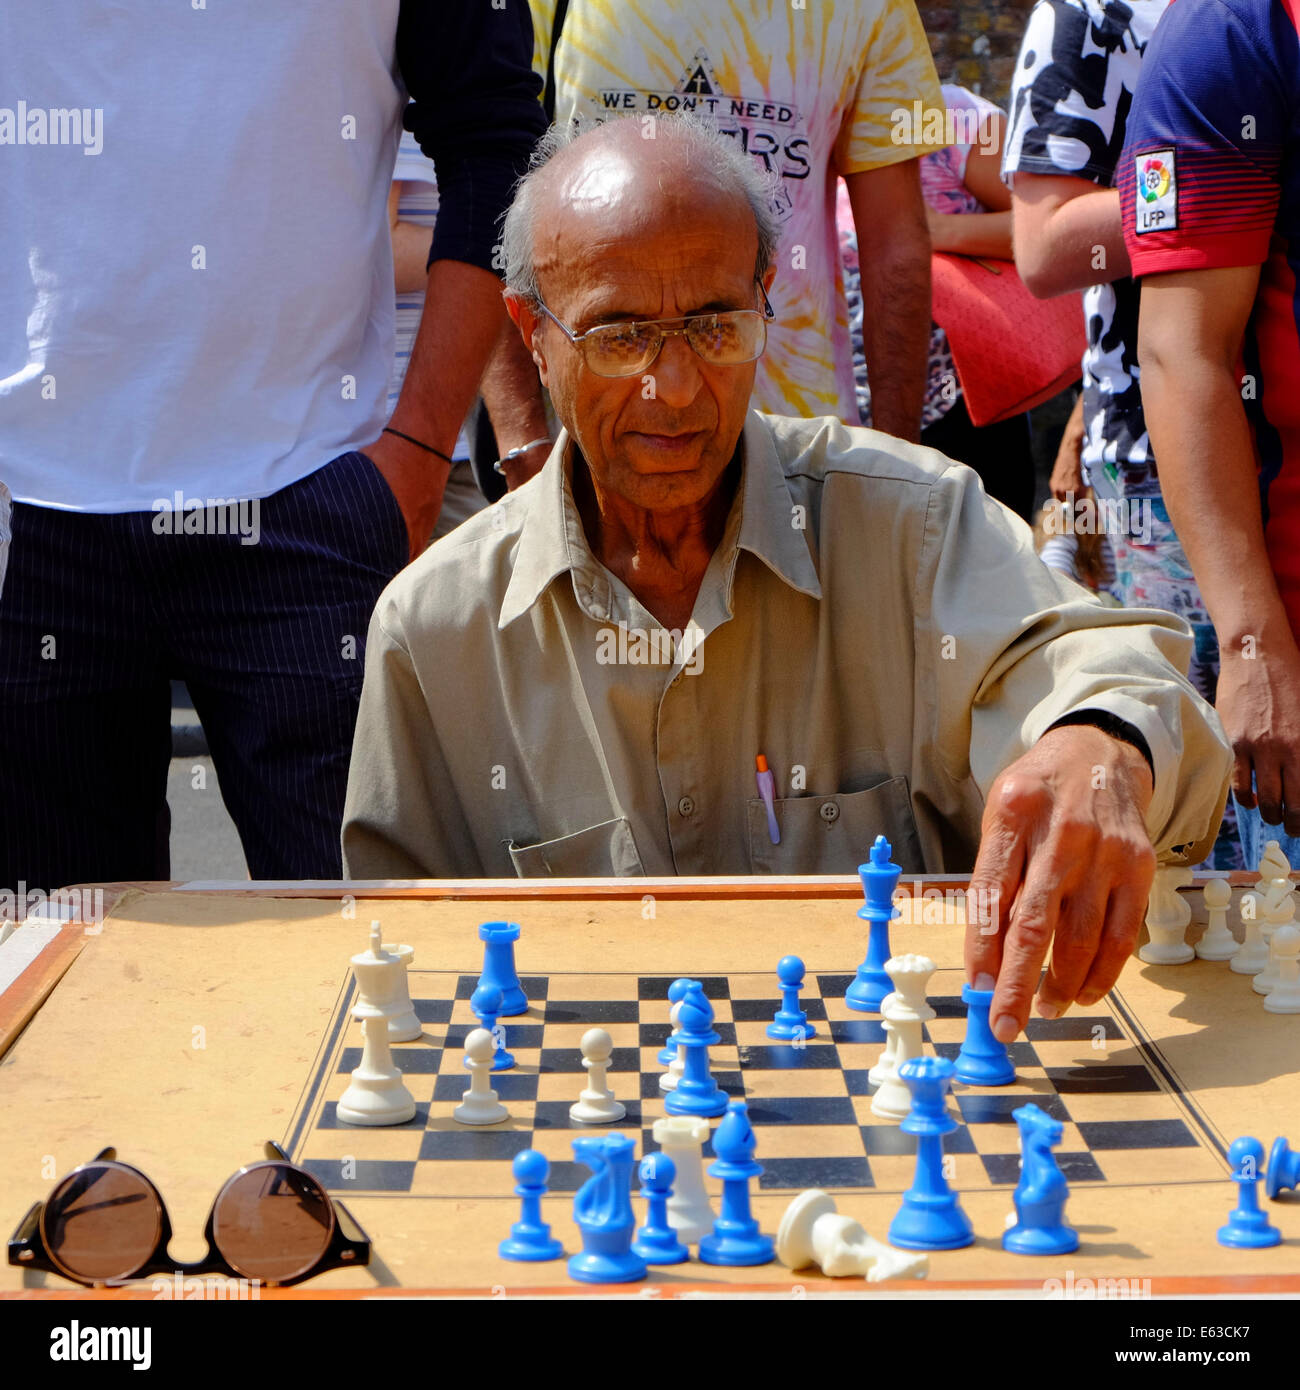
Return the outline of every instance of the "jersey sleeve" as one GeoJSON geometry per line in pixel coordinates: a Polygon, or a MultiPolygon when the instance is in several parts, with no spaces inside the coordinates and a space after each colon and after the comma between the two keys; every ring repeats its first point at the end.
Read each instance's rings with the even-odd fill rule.
{"type": "Polygon", "coordinates": [[[854,99],[843,120],[834,151],[834,164],[840,174],[848,175],[918,157],[926,152],[923,129],[916,129],[915,110],[943,110],[943,100],[933,58],[914,0],[885,0],[864,55],[854,99]]]}
{"type": "Polygon", "coordinates": [[[1106,18],[1099,33],[1093,18],[1077,0],[1039,0],[1032,11],[1022,41],[1011,92],[1009,124],[1002,165],[1002,179],[1010,186],[1018,173],[1079,177],[1105,187],[1112,186],[1124,139],[1123,110],[1127,108],[1127,93],[1135,83],[1141,60],[1130,35],[1126,38],[1118,19],[1106,18]],[[1107,23],[1116,31],[1108,34],[1107,23]]]}
{"type": "Polygon", "coordinates": [[[1149,49],[1131,118],[1119,181],[1125,240],[1135,276],[1169,271],[1255,265],[1265,262],[1279,204],[1281,164],[1291,102],[1281,79],[1272,35],[1255,30],[1220,0],[1177,0],[1161,21],[1149,49]]]}

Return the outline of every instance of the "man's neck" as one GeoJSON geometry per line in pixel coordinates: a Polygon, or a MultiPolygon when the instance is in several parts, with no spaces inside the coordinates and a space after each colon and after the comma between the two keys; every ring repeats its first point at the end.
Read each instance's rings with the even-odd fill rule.
{"type": "Polygon", "coordinates": [[[574,444],[572,482],[574,497],[593,555],[628,587],[637,600],[666,628],[683,630],[691,616],[709,561],[721,541],[741,475],[741,445],[711,494],[692,507],[669,511],[649,511],[597,491],[583,457],[574,444]]]}

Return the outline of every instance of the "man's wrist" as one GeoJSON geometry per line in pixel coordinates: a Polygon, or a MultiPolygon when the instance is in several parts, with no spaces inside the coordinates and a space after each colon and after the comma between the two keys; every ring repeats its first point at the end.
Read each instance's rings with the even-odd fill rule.
{"type": "Polygon", "coordinates": [[[1153,790],[1155,782],[1154,760],[1145,736],[1133,725],[1108,711],[1096,709],[1085,709],[1071,712],[1054,722],[1046,733],[1062,728],[1082,726],[1095,728],[1112,738],[1133,748],[1144,758],[1150,773],[1153,790]]]}

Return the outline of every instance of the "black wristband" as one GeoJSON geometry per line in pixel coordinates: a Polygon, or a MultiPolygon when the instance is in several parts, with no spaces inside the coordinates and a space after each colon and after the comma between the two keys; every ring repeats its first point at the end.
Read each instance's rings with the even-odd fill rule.
{"type": "Polygon", "coordinates": [[[454,467],[454,460],[439,450],[420,441],[411,436],[390,427],[384,427],[382,432],[392,434],[414,445],[419,448],[436,456],[454,467]]]}
{"type": "Polygon", "coordinates": [[[1084,709],[1071,712],[1054,722],[1047,732],[1057,728],[1082,725],[1095,727],[1112,737],[1137,749],[1145,759],[1151,772],[1153,787],[1155,783],[1154,761],[1145,737],[1136,727],[1108,711],[1097,709],[1084,709]]]}

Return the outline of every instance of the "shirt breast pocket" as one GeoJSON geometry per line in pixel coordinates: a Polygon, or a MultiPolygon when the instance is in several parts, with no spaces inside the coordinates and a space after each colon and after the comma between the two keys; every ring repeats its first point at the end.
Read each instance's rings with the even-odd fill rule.
{"type": "Polygon", "coordinates": [[[639,877],[645,874],[627,817],[619,817],[558,838],[528,846],[519,846],[511,842],[507,846],[515,872],[521,878],[542,877],[639,877]]]}
{"type": "Polygon", "coordinates": [[[899,775],[857,792],[781,799],[774,802],[781,839],[778,845],[771,844],[765,806],[760,797],[747,801],[748,840],[752,873],[789,875],[852,874],[866,859],[877,835],[884,834],[891,846],[892,858],[907,873],[923,873],[924,867],[906,779],[899,775]]]}

